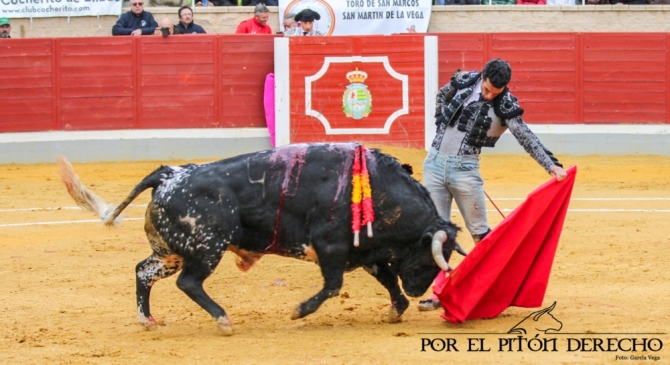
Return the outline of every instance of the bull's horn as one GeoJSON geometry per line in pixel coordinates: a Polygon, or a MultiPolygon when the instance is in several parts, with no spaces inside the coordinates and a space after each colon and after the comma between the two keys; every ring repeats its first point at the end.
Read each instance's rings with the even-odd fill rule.
{"type": "Polygon", "coordinates": [[[442,251],[442,247],[447,238],[446,231],[440,230],[433,235],[433,239],[431,247],[433,256],[436,263],[442,270],[448,272],[452,270],[444,258],[442,251]]]}
{"type": "Polygon", "coordinates": [[[457,243],[456,242],[455,250],[460,254],[463,256],[467,256],[467,252],[457,243]]]}

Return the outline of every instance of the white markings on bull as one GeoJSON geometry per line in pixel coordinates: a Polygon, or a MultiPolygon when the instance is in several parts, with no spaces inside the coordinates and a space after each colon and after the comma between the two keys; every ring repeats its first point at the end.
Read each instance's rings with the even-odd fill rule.
{"type": "Polygon", "coordinates": [[[184,223],[188,223],[191,227],[195,227],[196,225],[196,220],[201,217],[199,217],[197,218],[189,216],[184,216],[186,217],[180,217],[180,222],[184,223]]]}
{"type": "MultiPolygon", "coordinates": [[[[137,312],[138,318],[137,316],[138,323],[143,324],[148,324],[151,322],[149,318],[145,316],[143,312],[142,311],[141,304],[138,304],[137,312]]],[[[141,297],[139,303],[142,303],[143,299],[141,297]]]]}
{"type": "Polygon", "coordinates": [[[170,200],[173,192],[181,186],[190,175],[193,169],[193,166],[186,167],[172,166],[168,166],[173,172],[172,177],[163,179],[163,183],[156,189],[156,195],[161,199],[165,199],[166,202],[170,200]]]}
{"type": "Polygon", "coordinates": [[[263,175],[260,179],[256,180],[252,180],[251,176],[250,167],[250,161],[251,160],[247,159],[247,170],[248,180],[250,184],[261,184],[262,186],[262,195],[263,201],[265,198],[265,176],[266,172],[264,170],[263,175]]]}

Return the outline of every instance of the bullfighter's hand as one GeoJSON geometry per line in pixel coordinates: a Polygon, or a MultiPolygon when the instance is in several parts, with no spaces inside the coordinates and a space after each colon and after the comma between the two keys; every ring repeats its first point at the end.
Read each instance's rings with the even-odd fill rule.
{"type": "Polygon", "coordinates": [[[558,182],[568,177],[566,172],[563,168],[556,165],[554,165],[550,170],[550,175],[556,177],[558,182]]]}

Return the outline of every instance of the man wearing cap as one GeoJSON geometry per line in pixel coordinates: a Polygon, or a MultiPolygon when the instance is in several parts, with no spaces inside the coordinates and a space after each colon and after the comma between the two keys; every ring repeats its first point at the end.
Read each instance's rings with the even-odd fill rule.
{"type": "Polygon", "coordinates": [[[235,33],[240,34],[272,34],[272,28],[267,24],[269,17],[269,9],[263,4],[257,4],[254,9],[254,17],[241,22],[238,26],[235,33]]]}
{"type": "Polygon", "coordinates": [[[298,26],[290,30],[285,32],[285,36],[322,36],[323,34],[314,28],[314,21],[320,19],[320,14],[310,9],[304,9],[297,14],[294,18],[295,22],[299,22],[298,26]]]}
{"type": "Polygon", "coordinates": [[[11,38],[11,28],[10,21],[7,17],[3,17],[1,18],[0,19],[0,38],[11,38]]]}
{"type": "Polygon", "coordinates": [[[131,10],[121,16],[113,27],[112,30],[112,35],[131,35],[135,36],[144,35],[153,35],[158,25],[152,14],[144,10],[144,0],[131,0],[130,2],[131,10]]]}

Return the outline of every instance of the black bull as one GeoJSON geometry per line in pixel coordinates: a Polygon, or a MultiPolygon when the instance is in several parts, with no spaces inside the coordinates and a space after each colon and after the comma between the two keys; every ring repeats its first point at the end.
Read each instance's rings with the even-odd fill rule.
{"type": "Polygon", "coordinates": [[[150,327],[156,323],[150,313],[149,298],[151,287],[156,281],[181,271],[177,280],[178,287],[212,316],[224,333],[232,335],[232,325],[224,309],[211,299],[203,289],[203,281],[213,272],[226,249],[239,255],[238,266],[245,271],[264,254],[276,254],[318,262],[324,279],[323,289],[296,307],[292,319],[301,318],[316,311],[326,299],[338,295],[345,272],[362,266],[389,291],[392,304],[388,320],[397,321],[410,304],[397,283],[400,277],[405,293],[411,296],[423,295],[441,269],[449,270],[446,262],[457,245],[455,238],[458,227],[440,218],[428,193],[395,159],[376,150],[367,150],[366,157],[374,206],[373,238],[362,233],[359,248],[353,245],[351,202],[352,190],[352,167],[357,144],[307,144],[295,145],[235,157],[203,165],[162,166],[142,180],[118,207],[111,207],[81,184],[71,165],[63,158],[59,158],[62,176],[70,194],[80,206],[98,214],[105,224],[111,225],[123,210],[144,190],[153,188],[151,201],[146,210],[145,230],[154,253],[136,266],[138,321],[150,327]]]}

